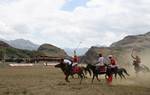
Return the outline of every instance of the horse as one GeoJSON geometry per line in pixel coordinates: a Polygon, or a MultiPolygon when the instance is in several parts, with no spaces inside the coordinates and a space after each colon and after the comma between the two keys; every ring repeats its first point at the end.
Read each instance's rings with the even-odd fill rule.
{"type": "Polygon", "coordinates": [[[137,74],[140,72],[150,72],[150,69],[146,66],[144,64],[140,65],[135,61],[133,61],[133,64],[136,75],[137,74]]]}
{"type": "Polygon", "coordinates": [[[105,79],[108,75],[108,77],[112,75],[112,71],[110,67],[111,66],[106,65],[107,69],[106,67],[106,71],[102,72],[99,72],[101,71],[97,69],[96,66],[92,65],[93,64],[89,64],[87,65],[87,69],[88,69],[92,70],[93,74],[92,80],[92,84],[94,79],[95,79],[95,76],[99,82],[100,81],[98,77],[98,75],[106,74],[105,75],[105,79]]]}
{"type": "Polygon", "coordinates": [[[78,74],[78,75],[80,78],[80,84],[81,84],[84,77],[84,72],[83,74],[84,68],[76,66],[73,66],[73,67],[70,65],[62,63],[60,63],[54,66],[57,68],[60,68],[62,70],[66,77],[65,78],[66,82],[70,82],[68,78],[69,76],[73,76],[74,74],[78,74]]]}
{"type": "Polygon", "coordinates": [[[98,75],[102,75],[105,74],[105,78],[111,74],[113,74],[111,75],[115,74],[115,77],[116,79],[118,74],[122,80],[122,78],[123,78],[127,79],[126,78],[124,74],[128,75],[129,77],[129,75],[126,69],[124,68],[116,68],[115,70],[108,65],[106,63],[105,66],[107,67],[105,71],[101,72],[99,69],[96,69],[96,66],[89,64],[88,63],[87,68],[88,68],[92,70],[93,73],[92,84],[95,77],[96,77],[98,81],[100,81],[98,77],[98,75]]]}

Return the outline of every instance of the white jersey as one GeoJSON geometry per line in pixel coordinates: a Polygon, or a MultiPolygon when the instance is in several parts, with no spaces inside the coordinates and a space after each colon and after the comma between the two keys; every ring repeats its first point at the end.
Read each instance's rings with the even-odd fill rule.
{"type": "Polygon", "coordinates": [[[98,64],[95,65],[99,66],[97,65],[102,66],[103,66],[105,62],[105,61],[104,57],[99,57],[98,60],[98,64]]]}
{"type": "Polygon", "coordinates": [[[72,62],[69,60],[68,59],[64,59],[64,63],[67,64],[71,65],[72,62]]]}

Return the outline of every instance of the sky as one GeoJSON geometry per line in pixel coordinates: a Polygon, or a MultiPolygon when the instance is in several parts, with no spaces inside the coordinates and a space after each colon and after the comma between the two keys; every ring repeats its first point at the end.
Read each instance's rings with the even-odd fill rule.
{"type": "Polygon", "coordinates": [[[0,0],[0,38],[10,40],[22,38],[33,42],[37,44],[49,43],[62,48],[75,48],[81,43],[80,47],[89,47],[97,45],[100,46],[108,46],[112,43],[122,39],[128,35],[133,35],[145,33],[150,31],[150,0],[0,0]]]}

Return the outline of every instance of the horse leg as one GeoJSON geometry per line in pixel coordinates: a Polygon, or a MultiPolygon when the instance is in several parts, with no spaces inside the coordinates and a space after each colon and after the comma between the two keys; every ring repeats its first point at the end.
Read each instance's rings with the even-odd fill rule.
{"type": "Polygon", "coordinates": [[[108,74],[105,74],[105,78],[106,80],[108,76],[106,75],[108,74]]]}
{"type": "Polygon", "coordinates": [[[115,73],[115,79],[117,79],[117,73],[115,73]]]}
{"type": "Polygon", "coordinates": [[[92,80],[92,85],[93,83],[93,81],[95,77],[95,75],[94,73],[92,80]]]}
{"type": "Polygon", "coordinates": [[[100,80],[98,77],[98,75],[97,73],[96,77],[99,82],[100,80]]]}
{"type": "Polygon", "coordinates": [[[130,74],[124,69],[123,71],[126,75],[130,76],[130,74]]]}
{"type": "MultiPolygon", "coordinates": [[[[81,74],[83,78],[86,78],[84,72],[85,71],[81,71],[81,74]]],[[[79,75],[79,77],[80,77],[80,76],[79,75]]]]}
{"type": "Polygon", "coordinates": [[[80,70],[82,71],[80,72],[83,78],[87,78],[86,77],[84,73],[84,70],[80,70]]]}
{"type": "Polygon", "coordinates": [[[70,82],[68,79],[69,75],[65,75],[67,76],[65,78],[66,82],[70,82]]]}
{"type": "Polygon", "coordinates": [[[84,71],[85,75],[87,75],[87,70],[85,68],[84,71]]]}
{"type": "Polygon", "coordinates": [[[126,79],[125,75],[122,73],[123,78],[126,79]]]}
{"type": "Polygon", "coordinates": [[[118,73],[121,79],[122,79],[122,74],[120,73],[118,73]]]}
{"type": "Polygon", "coordinates": [[[80,84],[81,84],[83,79],[83,75],[81,74],[79,74],[80,78],[80,84]]]}
{"type": "Polygon", "coordinates": [[[71,75],[72,78],[75,78],[73,77],[75,76],[71,75]]]}
{"type": "MultiPolygon", "coordinates": [[[[81,73],[82,77],[85,78],[86,78],[84,74],[85,73],[81,73]]],[[[78,78],[80,78],[80,75],[78,75],[78,78]]]]}
{"type": "Polygon", "coordinates": [[[83,74],[83,78],[87,78],[83,72],[82,76],[83,74]]]}
{"type": "Polygon", "coordinates": [[[124,79],[126,79],[125,75],[122,73],[121,74],[124,79]]]}

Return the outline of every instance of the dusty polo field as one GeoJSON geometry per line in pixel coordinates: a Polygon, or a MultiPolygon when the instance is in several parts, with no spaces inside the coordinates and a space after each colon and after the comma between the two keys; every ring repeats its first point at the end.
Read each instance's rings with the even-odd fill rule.
{"type": "Polygon", "coordinates": [[[88,79],[84,79],[81,85],[79,83],[79,79],[78,81],[77,76],[75,76],[76,78],[74,79],[70,78],[71,83],[66,83],[64,80],[64,76],[60,69],[57,69],[52,66],[34,66],[32,67],[1,67],[0,70],[0,95],[150,95],[150,74],[142,74],[136,78],[134,74],[131,74],[131,76],[126,78],[128,79],[126,80],[114,79],[113,84],[112,86],[108,86],[103,78],[102,77],[100,82],[99,82],[95,80],[93,84],[91,84],[91,78],[89,77],[88,79]]]}

